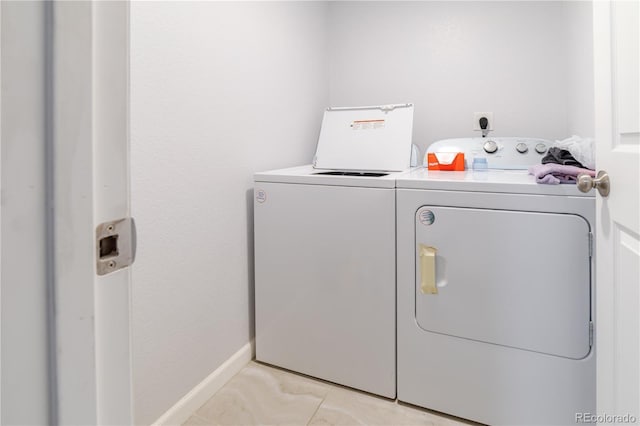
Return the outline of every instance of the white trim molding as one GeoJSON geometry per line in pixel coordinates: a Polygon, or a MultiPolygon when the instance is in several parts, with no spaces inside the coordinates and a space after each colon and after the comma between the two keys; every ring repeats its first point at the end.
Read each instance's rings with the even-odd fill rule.
{"type": "Polygon", "coordinates": [[[254,353],[253,340],[245,345],[228,359],[225,362],[191,390],[152,424],[154,426],[158,426],[181,425],[198,409],[203,405],[252,359],[254,353]]]}

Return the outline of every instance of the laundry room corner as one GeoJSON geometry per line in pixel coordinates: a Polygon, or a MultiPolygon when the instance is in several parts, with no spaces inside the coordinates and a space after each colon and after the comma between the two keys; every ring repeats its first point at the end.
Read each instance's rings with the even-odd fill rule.
{"type": "Polygon", "coordinates": [[[326,58],[326,3],[131,2],[131,175],[132,185],[132,208],[139,232],[138,255],[133,270],[132,300],[134,396],[135,424],[151,424],[254,338],[253,297],[253,171],[289,166],[309,161],[315,148],[321,120],[320,112],[328,103],[328,62],[326,58]]]}
{"type": "Polygon", "coordinates": [[[590,136],[593,128],[590,56],[591,9],[584,2],[341,2],[231,3],[131,2],[131,144],[132,208],[139,227],[139,256],[133,268],[132,304],[135,423],[153,422],[254,338],[253,172],[310,163],[317,142],[322,111],[328,106],[413,102],[416,106],[413,140],[423,150],[434,141],[453,136],[472,136],[471,117],[473,111],[494,111],[496,135],[526,134],[554,140],[574,133],[590,136]]]}

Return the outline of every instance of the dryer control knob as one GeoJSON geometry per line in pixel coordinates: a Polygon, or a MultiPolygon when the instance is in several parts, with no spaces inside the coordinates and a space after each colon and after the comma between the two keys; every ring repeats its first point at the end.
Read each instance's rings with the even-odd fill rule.
{"type": "Polygon", "coordinates": [[[547,150],[546,144],[540,143],[535,146],[535,148],[536,152],[540,154],[544,154],[547,150]]]}
{"type": "Polygon", "coordinates": [[[492,153],[494,153],[498,150],[498,146],[496,142],[492,140],[488,141],[483,145],[483,147],[484,151],[491,154],[492,153]]]}
{"type": "Polygon", "coordinates": [[[517,153],[518,152],[523,154],[527,152],[528,152],[528,148],[526,144],[524,143],[518,143],[516,146],[517,153]]]}

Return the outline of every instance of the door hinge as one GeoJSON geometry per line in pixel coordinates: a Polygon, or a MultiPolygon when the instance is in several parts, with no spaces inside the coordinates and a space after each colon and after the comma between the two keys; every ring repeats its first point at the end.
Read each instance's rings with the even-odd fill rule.
{"type": "Polygon", "coordinates": [[[130,266],[135,261],[136,247],[136,229],[134,219],[129,217],[117,220],[103,223],[97,226],[96,231],[96,270],[98,275],[104,275],[130,266]]]}
{"type": "Polygon", "coordinates": [[[589,346],[592,347],[593,345],[593,334],[594,330],[593,323],[591,320],[589,323],[589,346]]]}

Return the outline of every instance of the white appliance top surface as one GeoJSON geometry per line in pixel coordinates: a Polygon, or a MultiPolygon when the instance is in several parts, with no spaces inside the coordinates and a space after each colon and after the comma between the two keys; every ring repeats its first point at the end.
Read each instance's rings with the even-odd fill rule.
{"type": "Polygon", "coordinates": [[[588,197],[594,197],[593,191],[584,194],[578,190],[576,185],[570,184],[549,185],[536,183],[534,176],[528,174],[527,170],[492,170],[476,171],[472,170],[462,171],[430,171],[425,168],[417,168],[396,176],[396,188],[456,191],[510,193],[588,197]]]}
{"type": "Polygon", "coordinates": [[[314,160],[315,168],[328,170],[395,171],[407,170],[410,166],[414,104],[399,104],[382,106],[360,107],[329,108],[325,111],[314,160]]]}
{"type": "Polygon", "coordinates": [[[396,178],[402,173],[392,172],[380,177],[319,175],[325,171],[316,169],[311,165],[301,166],[264,172],[254,173],[254,182],[272,182],[281,183],[338,186],[367,187],[376,188],[395,188],[396,178]]]}

